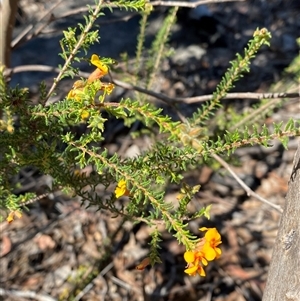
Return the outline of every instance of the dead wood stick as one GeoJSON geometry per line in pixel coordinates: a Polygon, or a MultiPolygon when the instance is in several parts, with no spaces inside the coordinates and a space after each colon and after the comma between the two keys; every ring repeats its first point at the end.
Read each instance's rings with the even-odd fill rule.
{"type": "Polygon", "coordinates": [[[248,196],[251,196],[266,204],[281,213],[282,213],[283,210],[282,210],[281,206],[274,204],[271,202],[262,197],[256,193],[241,180],[238,176],[224,160],[219,156],[215,154],[212,154],[212,157],[222,165],[233,177],[241,186],[246,192],[248,196]]]}
{"type": "MultiPolygon", "coordinates": [[[[116,79],[112,79],[112,82],[118,86],[123,88],[127,90],[132,90],[140,92],[161,100],[168,103],[186,103],[188,104],[199,103],[211,100],[213,98],[213,94],[191,97],[185,97],[177,98],[179,97],[172,98],[164,94],[145,89],[116,79]]],[[[291,93],[287,92],[265,93],[239,92],[235,92],[233,93],[229,93],[222,99],[254,99],[258,100],[265,99],[288,98],[300,98],[300,92],[295,92],[291,93]]],[[[10,69],[6,69],[6,75],[11,75],[15,73],[34,71],[45,72],[52,72],[59,73],[60,69],[55,67],[44,65],[23,65],[10,69]]],[[[79,72],[79,76],[87,78],[91,74],[86,72],[79,72]]]]}
{"type": "Polygon", "coordinates": [[[200,0],[195,2],[183,1],[165,1],[159,0],[157,1],[149,2],[151,5],[156,6],[171,6],[171,7],[175,6],[182,7],[195,8],[198,6],[211,3],[217,3],[215,4],[226,2],[241,2],[246,0],[200,0]]]}

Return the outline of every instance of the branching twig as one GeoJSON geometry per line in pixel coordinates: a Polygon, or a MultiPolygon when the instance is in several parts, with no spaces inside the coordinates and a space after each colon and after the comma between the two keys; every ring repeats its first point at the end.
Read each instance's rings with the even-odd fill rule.
{"type": "MultiPolygon", "coordinates": [[[[222,99],[254,99],[259,100],[263,99],[284,98],[296,98],[300,96],[300,93],[295,92],[295,93],[280,92],[278,93],[263,93],[243,92],[238,92],[234,93],[229,93],[222,99]]],[[[210,100],[212,97],[212,95],[202,95],[204,96],[200,96],[185,98],[176,98],[179,103],[181,99],[184,102],[189,104],[202,102],[210,100]]]]}
{"type": "MultiPolygon", "coordinates": [[[[85,12],[89,11],[90,8],[95,9],[96,7],[96,5],[92,5],[90,6],[86,6],[73,9],[67,11],[59,15],[54,17],[54,20],[56,20],[68,17],[74,15],[81,14],[85,12]]],[[[111,23],[123,21],[127,21],[139,14],[136,12],[134,12],[127,15],[123,16],[122,17],[99,22],[99,24],[111,23]]],[[[112,5],[110,6],[118,8],[117,7],[116,5],[112,5]]]]}
{"type": "Polygon", "coordinates": [[[53,92],[61,78],[66,71],[71,62],[76,54],[80,48],[84,40],[91,29],[96,17],[100,11],[102,6],[103,1],[100,1],[94,11],[92,17],[89,22],[86,26],[75,46],[71,53],[67,59],[64,65],[61,69],[60,72],[57,77],[54,81],[46,97],[45,102],[47,101],[53,92]]]}
{"type": "MultiPolygon", "coordinates": [[[[187,97],[171,98],[164,94],[145,89],[119,80],[113,79],[112,82],[118,86],[123,88],[127,90],[132,90],[140,92],[156,98],[161,100],[167,103],[184,103],[188,104],[199,103],[211,100],[213,96],[212,94],[192,97],[187,97]]],[[[238,92],[229,93],[222,99],[253,99],[260,100],[265,99],[288,98],[300,98],[300,90],[299,92],[287,93],[289,92],[267,93],[238,92]]],[[[44,65],[22,65],[9,69],[5,69],[5,75],[11,75],[15,73],[26,72],[30,71],[49,72],[54,72],[59,73],[61,69],[50,66],[44,65]]],[[[91,74],[86,72],[79,72],[79,76],[87,78],[91,74]]]]}
{"type": "MultiPolygon", "coordinates": [[[[128,90],[133,90],[155,97],[166,102],[173,102],[191,104],[195,103],[199,103],[211,100],[213,96],[213,94],[200,96],[183,98],[171,98],[161,93],[158,93],[136,86],[117,80],[112,80],[116,85],[128,90]]],[[[294,92],[296,93],[288,93],[284,92],[276,93],[262,93],[240,92],[234,93],[229,93],[222,99],[255,99],[260,100],[260,99],[283,98],[295,98],[300,97],[300,93],[294,92]]]]}
{"type": "Polygon", "coordinates": [[[182,7],[195,8],[198,6],[205,4],[214,3],[233,2],[241,2],[246,0],[199,0],[195,2],[191,2],[187,1],[188,2],[182,1],[165,1],[159,0],[157,1],[149,2],[151,5],[156,6],[175,6],[182,7]]]}
{"type": "Polygon", "coordinates": [[[10,69],[6,69],[5,71],[5,75],[11,75],[16,73],[27,72],[54,72],[59,73],[60,71],[60,69],[59,68],[46,65],[33,64],[31,65],[21,65],[10,69]]]}
{"type": "MultiPolygon", "coordinates": [[[[236,2],[241,2],[246,0],[202,0],[194,2],[176,1],[164,1],[158,0],[160,1],[156,1],[150,2],[151,5],[156,6],[186,7],[191,8],[195,8],[198,6],[211,3],[236,2]]],[[[12,42],[11,45],[12,49],[18,46],[27,34],[40,22],[56,8],[63,0],[60,0],[47,10],[38,20],[35,25],[31,24],[26,27],[12,42]]],[[[51,22],[60,19],[68,17],[73,15],[80,14],[89,10],[90,8],[95,9],[97,5],[92,5],[90,6],[80,7],[68,11],[58,16],[53,17],[48,20],[47,24],[42,27],[33,34],[28,36],[26,39],[26,41],[31,39],[32,37],[37,35],[41,30],[51,22]]],[[[136,13],[132,15],[124,17],[124,21],[128,21],[132,16],[136,15],[136,13]]],[[[119,7],[110,3],[109,6],[117,8],[119,7]]],[[[111,20],[107,22],[111,22],[111,20]]]]}
{"type": "Polygon", "coordinates": [[[25,202],[20,204],[20,206],[25,206],[36,202],[42,200],[42,199],[47,197],[51,194],[53,194],[53,192],[47,192],[49,193],[45,193],[37,196],[36,197],[29,200],[25,202]]]}
{"type": "MultiPolygon", "coordinates": [[[[63,0],[58,0],[55,4],[50,7],[37,21],[35,24],[31,24],[26,27],[12,42],[11,45],[12,49],[13,49],[18,46],[24,37],[33,29],[35,25],[42,21],[42,20],[52,12],[63,0]]],[[[28,40],[29,38],[25,39],[28,40]]]]}
{"type": "MultiPolygon", "coordinates": [[[[81,291],[76,295],[73,300],[76,301],[78,301],[91,290],[97,281],[102,278],[103,280],[103,276],[107,274],[113,267],[114,265],[112,261],[111,263],[106,266],[89,284],[81,291]]],[[[104,291],[107,292],[107,284],[104,288],[104,291]]],[[[105,280],[104,283],[106,284],[105,280]]]]}
{"type": "MultiPolygon", "coordinates": [[[[43,29],[49,25],[50,23],[73,15],[80,14],[89,10],[90,6],[81,7],[69,10],[57,16],[52,14],[45,24],[43,24],[35,30],[32,34],[27,34],[36,26],[48,15],[64,0],[60,0],[51,7],[37,20],[35,24],[29,24],[12,42],[10,47],[15,48],[20,45],[21,42],[25,42],[30,40],[34,37],[41,33],[43,29]]],[[[98,25],[109,24],[119,22],[127,22],[139,13],[135,12],[112,20],[101,21],[98,25]]],[[[91,8],[95,9],[97,5],[92,5],[91,8]]]]}
{"type": "Polygon", "coordinates": [[[231,168],[222,158],[215,154],[212,154],[212,157],[222,165],[233,177],[242,187],[246,192],[248,196],[251,196],[266,204],[276,210],[281,213],[283,212],[283,209],[281,207],[281,206],[273,204],[256,193],[241,180],[237,175],[231,168]]]}
{"type": "Polygon", "coordinates": [[[57,300],[48,295],[41,294],[37,294],[37,293],[33,291],[7,290],[0,288],[0,296],[11,296],[23,298],[28,298],[33,299],[39,301],[55,301],[57,300]]]}
{"type": "Polygon", "coordinates": [[[244,118],[240,121],[236,123],[228,129],[231,131],[233,131],[236,129],[240,128],[244,125],[253,120],[258,116],[260,116],[265,111],[269,109],[270,109],[270,107],[274,106],[282,100],[275,98],[251,112],[248,113],[246,117],[245,115],[244,118]]]}

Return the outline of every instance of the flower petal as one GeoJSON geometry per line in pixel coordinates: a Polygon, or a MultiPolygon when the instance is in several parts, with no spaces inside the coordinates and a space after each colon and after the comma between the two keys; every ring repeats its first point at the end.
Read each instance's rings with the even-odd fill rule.
{"type": "Polygon", "coordinates": [[[101,78],[109,72],[106,70],[100,69],[98,68],[94,70],[89,76],[87,80],[88,83],[91,83],[101,78]]]}
{"type": "Polygon", "coordinates": [[[216,228],[212,228],[208,229],[208,230],[205,235],[206,240],[210,241],[212,240],[219,241],[221,240],[221,236],[217,230],[216,228]]]}
{"type": "Polygon", "coordinates": [[[198,269],[198,267],[196,266],[192,266],[192,267],[186,269],[183,271],[191,276],[194,276],[196,273],[198,269]]]}
{"type": "Polygon", "coordinates": [[[99,56],[95,54],[93,54],[91,58],[91,63],[106,74],[108,73],[108,68],[105,64],[101,62],[99,56]]]}
{"type": "Polygon", "coordinates": [[[206,275],[205,271],[202,266],[199,266],[197,272],[198,270],[198,274],[203,277],[207,276],[206,275]]]}
{"type": "Polygon", "coordinates": [[[117,198],[118,198],[124,195],[127,196],[129,195],[129,191],[127,189],[127,185],[125,180],[123,179],[119,181],[117,186],[115,190],[115,194],[117,198]]]}
{"type": "Polygon", "coordinates": [[[201,261],[204,266],[207,266],[208,264],[208,262],[204,256],[203,258],[202,256],[201,261]]]}
{"type": "Polygon", "coordinates": [[[205,244],[202,250],[203,254],[204,252],[204,257],[205,257],[207,261],[211,261],[215,259],[216,257],[216,250],[215,252],[214,248],[210,247],[210,245],[209,244],[205,244]]]}
{"type": "Polygon", "coordinates": [[[202,227],[198,229],[201,231],[207,231],[209,229],[206,227],[202,227]]]}
{"type": "Polygon", "coordinates": [[[214,248],[217,254],[217,256],[220,256],[222,253],[221,249],[219,248],[214,248]]]}
{"type": "Polygon", "coordinates": [[[191,263],[195,261],[195,253],[191,251],[186,251],[184,254],[184,258],[187,263],[191,263]]]}
{"type": "Polygon", "coordinates": [[[22,217],[22,213],[19,211],[15,211],[15,215],[19,218],[21,218],[22,217]]]}
{"type": "Polygon", "coordinates": [[[13,219],[14,221],[14,212],[10,212],[7,218],[8,219],[6,219],[9,224],[12,223],[13,219]]]}

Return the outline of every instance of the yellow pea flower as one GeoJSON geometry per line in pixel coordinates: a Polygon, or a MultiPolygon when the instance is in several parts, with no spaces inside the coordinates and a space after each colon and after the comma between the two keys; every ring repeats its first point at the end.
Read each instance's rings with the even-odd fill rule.
{"type": "Polygon", "coordinates": [[[108,94],[108,95],[112,93],[110,92],[112,92],[114,88],[114,84],[110,83],[102,83],[101,90],[102,90],[108,94]]]}
{"type": "Polygon", "coordinates": [[[92,73],[88,78],[88,83],[90,83],[96,80],[101,78],[108,73],[108,69],[107,65],[106,65],[102,62],[101,61],[98,55],[94,54],[93,54],[90,61],[91,61],[92,64],[98,68],[93,72],[92,73]]]}
{"type": "Polygon", "coordinates": [[[206,277],[206,274],[202,265],[201,264],[202,260],[204,259],[201,253],[196,250],[192,251],[186,251],[184,254],[184,258],[187,263],[187,268],[183,271],[186,273],[191,276],[195,276],[197,272],[200,276],[206,277]]]}
{"type": "Polygon", "coordinates": [[[184,258],[187,263],[187,268],[183,271],[192,277],[197,273],[201,276],[206,276],[203,266],[207,266],[208,262],[218,258],[221,254],[221,250],[218,246],[222,243],[221,239],[221,235],[219,233],[216,228],[209,228],[203,227],[198,230],[202,231],[206,231],[205,235],[197,244],[193,250],[186,251],[184,254],[184,258]]]}
{"type": "Polygon", "coordinates": [[[222,243],[221,239],[221,235],[219,233],[216,228],[209,228],[203,227],[198,230],[202,231],[206,231],[205,237],[205,243],[203,247],[203,251],[205,254],[205,258],[209,261],[219,258],[222,252],[220,248],[218,246],[222,243]]]}
{"type": "Polygon", "coordinates": [[[78,81],[75,81],[72,88],[69,92],[67,96],[67,99],[75,99],[76,101],[80,101],[81,99],[80,93],[81,95],[85,86],[85,82],[81,80],[76,80],[78,81]]]}
{"type": "Polygon", "coordinates": [[[11,211],[8,216],[7,219],[6,219],[9,224],[13,222],[14,220],[15,215],[16,217],[20,218],[22,217],[22,213],[20,211],[16,210],[17,211],[11,211]]]}
{"type": "Polygon", "coordinates": [[[94,53],[91,57],[90,61],[93,65],[97,67],[89,76],[87,80],[87,81],[78,80],[74,83],[72,88],[68,94],[66,99],[73,99],[77,101],[81,100],[84,92],[84,88],[99,79],[100,86],[98,89],[109,95],[113,90],[115,86],[111,83],[101,83],[100,79],[107,74],[108,74],[108,66],[100,60],[99,56],[95,54],[94,53]]]}
{"type": "Polygon", "coordinates": [[[129,196],[130,193],[128,189],[127,190],[126,181],[123,179],[119,181],[117,186],[115,190],[115,192],[116,198],[120,198],[122,196],[129,196]]]}

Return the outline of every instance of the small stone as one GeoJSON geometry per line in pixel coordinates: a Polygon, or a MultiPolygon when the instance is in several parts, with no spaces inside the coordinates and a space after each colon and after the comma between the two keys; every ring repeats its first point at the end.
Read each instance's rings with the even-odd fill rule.
{"type": "Polygon", "coordinates": [[[193,59],[195,60],[199,60],[206,54],[206,50],[197,45],[191,45],[187,47],[179,47],[178,49],[172,58],[173,62],[178,65],[183,65],[189,63],[189,61],[193,59]]]}

